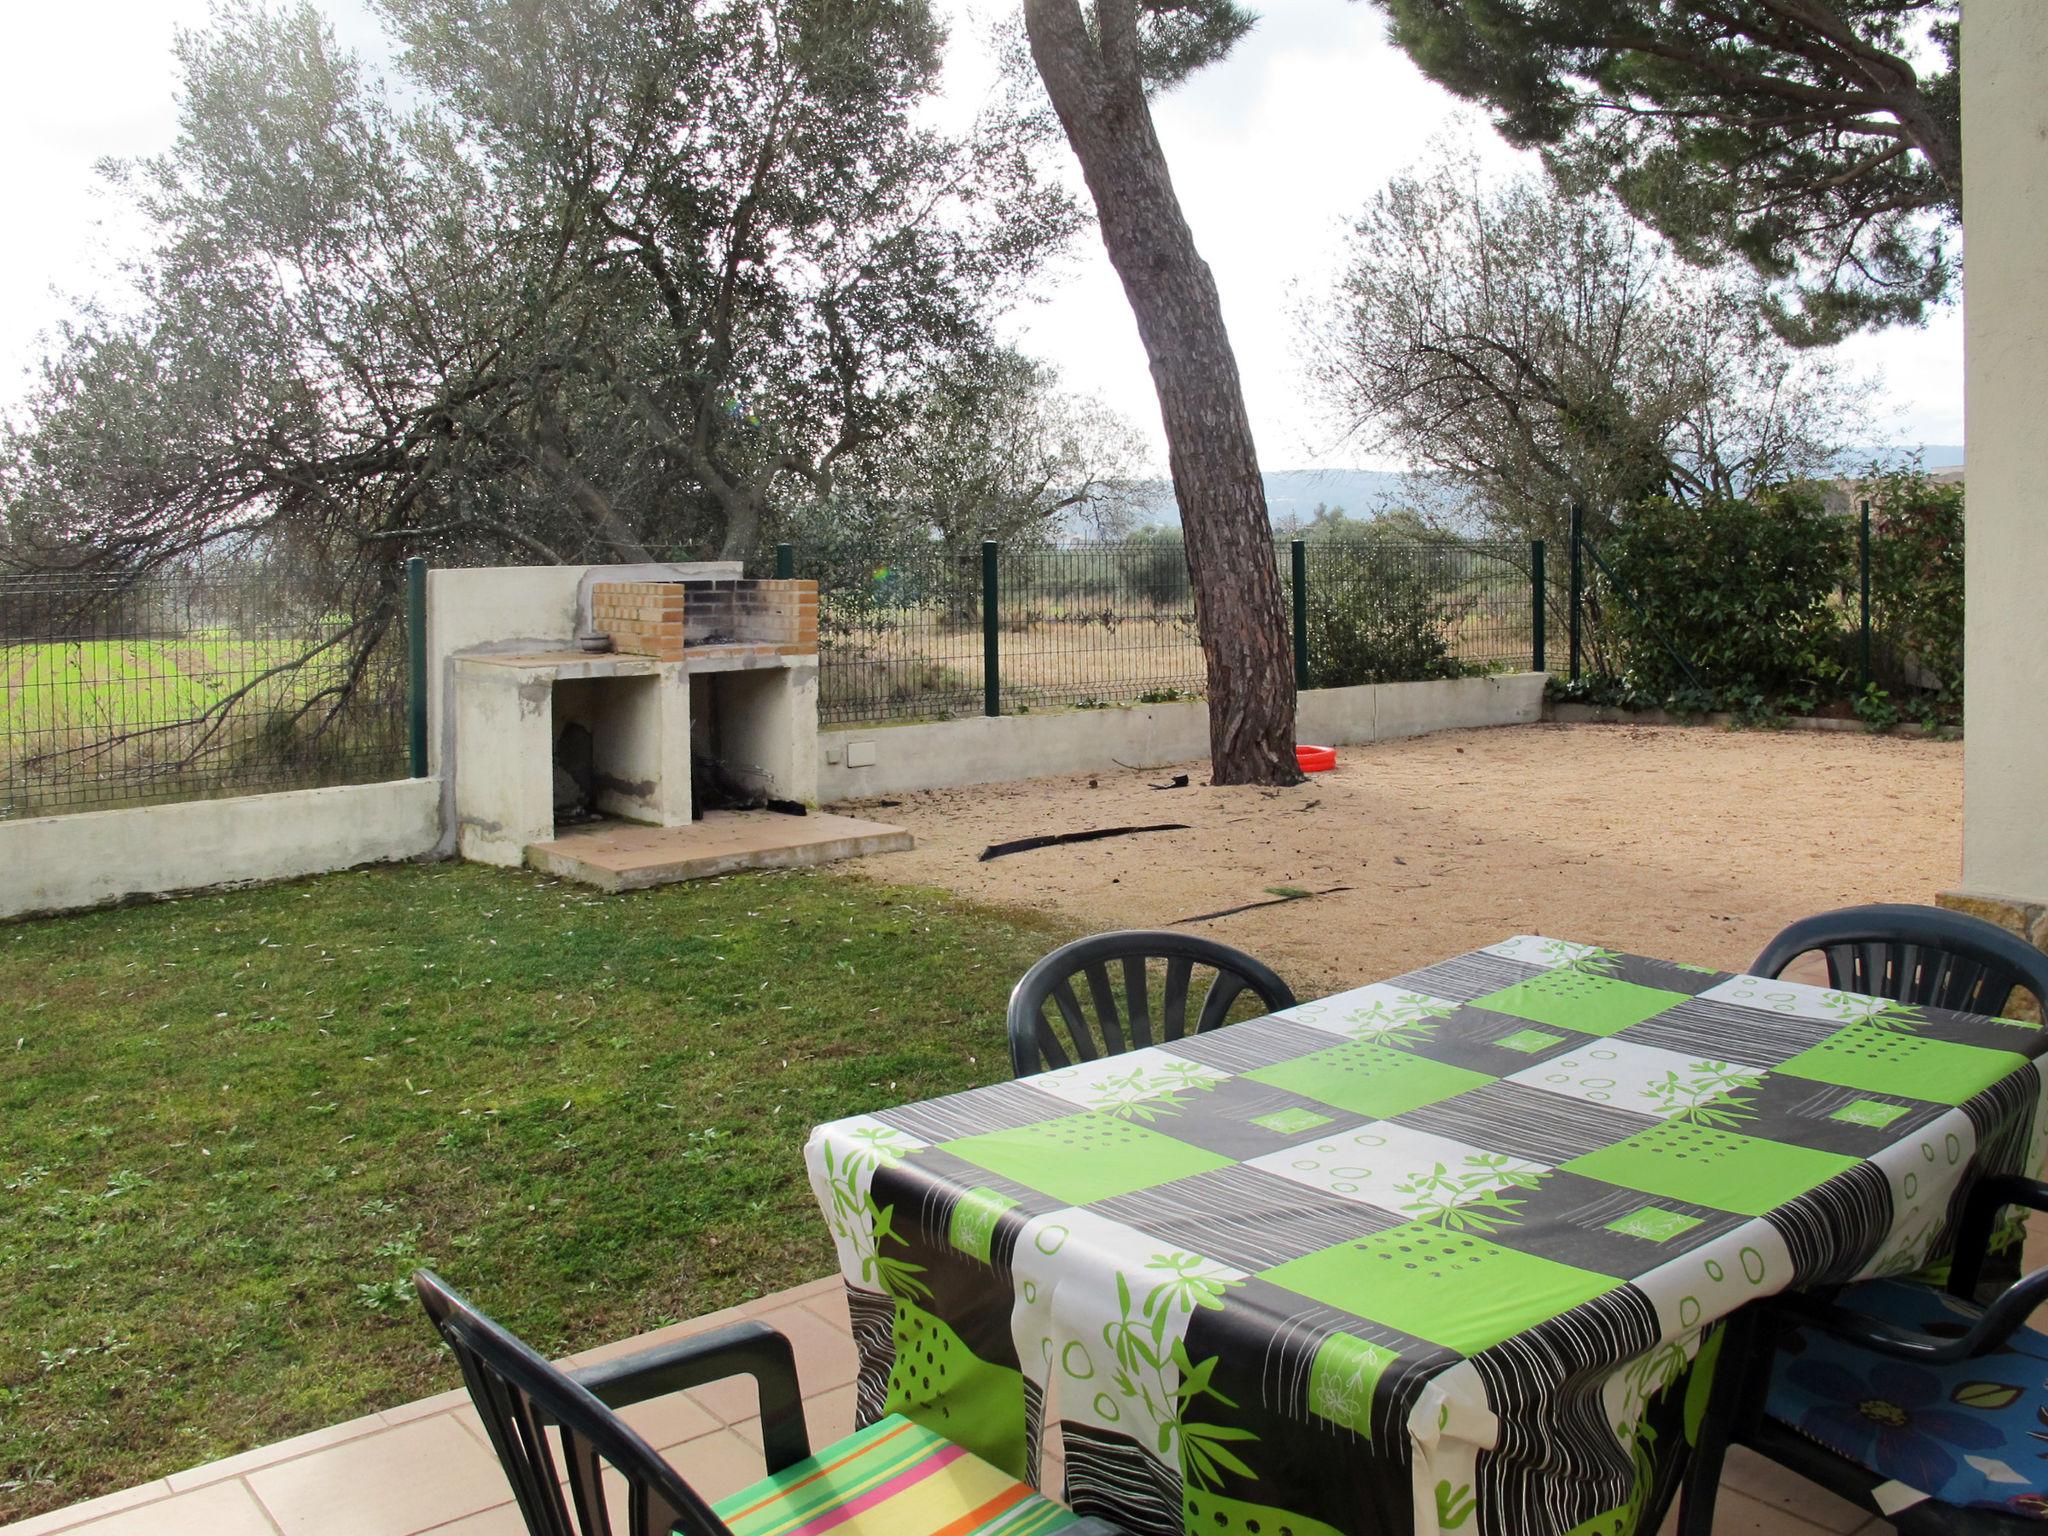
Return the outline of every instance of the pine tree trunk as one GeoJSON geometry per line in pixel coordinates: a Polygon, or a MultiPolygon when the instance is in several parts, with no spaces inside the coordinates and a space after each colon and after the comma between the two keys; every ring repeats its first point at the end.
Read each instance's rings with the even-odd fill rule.
{"type": "Polygon", "coordinates": [[[1242,391],[1213,276],[1194,245],[1149,113],[1138,56],[1134,0],[1096,0],[1096,34],[1093,38],[1076,0],[1023,0],[1032,54],[1096,205],[1103,242],[1123,284],[1148,355],[1160,405],[1208,676],[1212,781],[1275,785],[1301,782],[1294,752],[1295,699],[1288,625],[1265,498],[1242,391]]]}

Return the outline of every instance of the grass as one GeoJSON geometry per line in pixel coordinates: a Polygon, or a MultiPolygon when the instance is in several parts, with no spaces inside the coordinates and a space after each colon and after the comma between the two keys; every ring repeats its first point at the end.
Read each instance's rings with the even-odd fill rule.
{"type": "Polygon", "coordinates": [[[802,1172],[801,1145],[814,1122],[992,1081],[1006,1073],[1001,1014],[1008,986],[1056,938],[1039,918],[972,908],[936,893],[811,872],[736,877],[626,896],[603,896],[527,874],[455,864],[381,869],[0,929],[0,1523],[457,1384],[404,1282],[413,1265],[430,1263],[547,1351],[585,1347],[829,1273],[832,1253],[802,1172]]]}

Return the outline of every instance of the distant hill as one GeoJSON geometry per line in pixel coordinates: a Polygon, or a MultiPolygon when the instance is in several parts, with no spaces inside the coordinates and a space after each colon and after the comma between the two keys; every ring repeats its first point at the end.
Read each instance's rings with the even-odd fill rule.
{"type": "MultiPolygon", "coordinates": [[[[1263,476],[1269,512],[1276,525],[1295,519],[1307,523],[1318,505],[1342,509],[1354,519],[1369,520],[1390,506],[1447,511],[1455,502],[1442,492],[1416,494],[1410,477],[1398,472],[1361,469],[1313,469],[1266,472],[1263,476]]],[[[1158,480],[1147,485],[1140,501],[1139,522],[1153,526],[1176,526],[1180,519],[1170,483],[1158,480]]]]}
{"type": "MultiPolygon", "coordinates": [[[[1277,527],[1295,519],[1306,524],[1318,505],[1342,509],[1354,519],[1369,520],[1390,507],[1405,507],[1448,516],[1456,511],[1457,497],[1400,472],[1364,469],[1301,469],[1266,472],[1263,476],[1270,516],[1277,527]]],[[[1958,468],[1965,462],[1963,446],[1953,444],[1867,446],[1847,451],[1837,459],[1837,472],[1844,477],[1858,476],[1874,462],[1887,467],[1904,466],[1916,457],[1927,472],[1958,468]]],[[[1142,526],[1178,526],[1178,508],[1168,481],[1149,482],[1140,493],[1138,520],[1142,526]]]]}
{"type": "Polygon", "coordinates": [[[1861,474],[1874,463],[1887,468],[1904,467],[1917,457],[1921,468],[1930,471],[1961,468],[1964,463],[1964,446],[1955,444],[1922,444],[1902,446],[1890,445],[1857,448],[1841,454],[1836,461],[1838,472],[1847,475],[1861,474]]]}

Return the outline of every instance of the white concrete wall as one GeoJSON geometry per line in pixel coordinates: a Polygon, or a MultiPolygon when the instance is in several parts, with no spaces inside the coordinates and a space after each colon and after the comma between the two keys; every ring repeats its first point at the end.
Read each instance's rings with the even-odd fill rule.
{"type": "MultiPolygon", "coordinates": [[[[1153,768],[1204,759],[1209,750],[1206,702],[1190,702],[998,717],[979,716],[933,723],[820,731],[818,796],[821,802],[1125,767],[1153,768]]],[[[1299,696],[1297,740],[1342,747],[1445,729],[1531,723],[1541,718],[1544,675],[1525,673],[1489,677],[1308,691],[1299,696]]]]}
{"type": "Polygon", "coordinates": [[[2023,902],[2048,901],[2048,604],[2048,352],[2048,90],[2048,4],[2040,0],[1970,0],[1962,22],[1966,277],[1967,588],[1963,886],[1968,892],[2023,902]]]}
{"type": "Polygon", "coordinates": [[[0,917],[94,906],[131,896],[285,878],[431,855],[440,841],[439,785],[434,779],[418,779],[0,822],[0,917]]]}

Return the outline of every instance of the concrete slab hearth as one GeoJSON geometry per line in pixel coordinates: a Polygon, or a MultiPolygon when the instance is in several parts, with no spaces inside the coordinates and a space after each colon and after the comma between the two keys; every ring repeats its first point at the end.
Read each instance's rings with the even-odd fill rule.
{"type": "Polygon", "coordinates": [[[754,869],[805,867],[875,853],[906,851],[915,845],[911,833],[899,827],[836,815],[789,816],[766,811],[708,812],[702,820],[686,826],[659,827],[614,821],[598,822],[561,831],[554,839],[527,846],[526,863],[540,871],[617,892],[754,869]]]}

